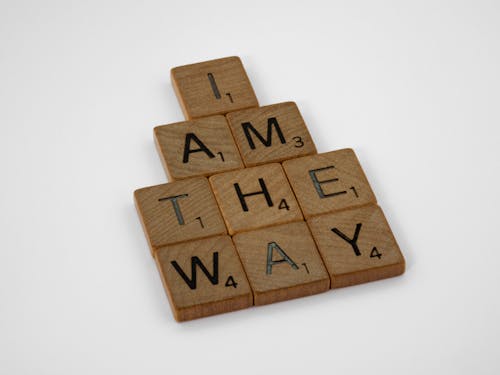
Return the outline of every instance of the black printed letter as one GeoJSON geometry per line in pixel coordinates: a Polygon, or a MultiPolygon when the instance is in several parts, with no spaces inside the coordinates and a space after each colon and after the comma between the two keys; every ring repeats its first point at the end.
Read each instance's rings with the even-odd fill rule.
{"type": "Polygon", "coordinates": [[[183,158],[183,163],[187,163],[189,160],[189,155],[190,153],[201,152],[205,152],[209,158],[214,158],[215,156],[201,140],[193,133],[187,133],[185,138],[185,142],[183,158]],[[199,147],[200,148],[192,149],[190,147],[191,141],[194,141],[199,147]]]}
{"type": "Polygon", "coordinates": [[[211,275],[205,266],[197,256],[191,257],[191,279],[186,274],[181,268],[176,261],[172,261],[171,263],[175,269],[183,279],[189,287],[189,288],[193,290],[197,288],[197,265],[201,269],[208,279],[213,285],[218,285],[218,252],[213,252],[213,272],[211,275]]]}
{"type": "Polygon", "coordinates": [[[246,122],[241,124],[246,138],[248,142],[251,149],[256,149],[254,141],[250,133],[251,130],[254,134],[264,146],[269,147],[272,145],[272,127],[274,127],[279,138],[281,143],[285,145],[286,141],[276,118],[272,117],[273,118],[268,118],[267,139],[264,138],[253,126],[250,122],[246,122]]]}
{"type": "Polygon", "coordinates": [[[358,223],[356,227],[354,235],[352,239],[349,239],[346,235],[336,228],[332,228],[331,231],[338,235],[352,246],[355,254],[356,256],[360,256],[361,254],[359,249],[357,245],[357,242],[360,231],[362,224],[358,223]]]}
{"type": "Polygon", "coordinates": [[[248,207],[245,200],[245,197],[257,195],[262,194],[264,194],[267,203],[269,207],[270,207],[274,206],[269,193],[263,179],[259,178],[258,180],[260,185],[262,189],[261,191],[253,192],[254,193],[243,194],[240,187],[238,183],[234,183],[234,187],[235,189],[241,204],[243,211],[248,211],[248,207]]]}

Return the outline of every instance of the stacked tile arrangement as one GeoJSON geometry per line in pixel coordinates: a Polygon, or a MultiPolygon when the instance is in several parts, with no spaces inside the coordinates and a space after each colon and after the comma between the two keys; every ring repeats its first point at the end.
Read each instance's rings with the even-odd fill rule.
{"type": "Polygon", "coordinates": [[[135,190],[135,201],[152,254],[156,262],[176,320],[182,321],[319,293],[336,288],[368,282],[403,274],[405,261],[389,226],[353,150],[347,149],[318,154],[306,125],[295,103],[289,102],[260,107],[241,61],[237,56],[173,68],[171,72],[172,82],[187,121],[156,127],[153,134],[170,183],[135,190]]]}

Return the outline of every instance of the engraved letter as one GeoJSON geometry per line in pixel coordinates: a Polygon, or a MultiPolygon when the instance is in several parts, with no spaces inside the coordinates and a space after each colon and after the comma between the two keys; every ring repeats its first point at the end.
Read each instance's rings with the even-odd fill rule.
{"type": "Polygon", "coordinates": [[[272,274],[272,269],[273,265],[278,264],[285,262],[289,264],[292,268],[296,270],[299,268],[295,262],[284,252],[276,242],[270,242],[268,244],[267,257],[267,261],[266,274],[272,274]],[[276,250],[282,258],[278,260],[273,260],[273,251],[276,250]]]}
{"type": "Polygon", "coordinates": [[[326,194],[324,192],[321,186],[321,184],[336,182],[340,179],[336,178],[325,180],[318,180],[316,173],[322,171],[335,168],[333,167],[335,166],[327,166],[327,167],[311,170],[309,172],[310,177],[318,194],[320,198],[324,198],[334,196],[345,194],[348,192],[346,191],[342,191],[326,194]]]}

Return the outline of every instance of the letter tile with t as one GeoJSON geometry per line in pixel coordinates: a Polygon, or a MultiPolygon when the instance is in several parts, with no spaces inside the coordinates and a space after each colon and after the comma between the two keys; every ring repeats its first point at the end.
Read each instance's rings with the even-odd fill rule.
{"type": "Polygon", "coordinates": [[[224,116],[214,116],[195,120],[159,126],[154,129],[155,141],[166,171],[171,181],[198,176],[206,176],[231,170],[243,168],[242,160],[233,139],[226,120],[224,116]]]}
{"type": "Polygon", "coordinates": [[[356,207],[376,202],[375,196],[356,156],[352,149],[344,149],[286,161],[282,164],[303,212],[306,218],[339,210],[356,207]]]}
{"type": "Polygon", "coordinates": [[[209,180],[227,226],[229,234],[256,229],[267,226],[302,220],[303,216],[280,164],[275,163],[262,166],[228,172],[211,176],[209,180]]]}
{"type": "Polygon", "coordinates": [[[155,259],[176,320],[183,321],[250,307],[253,301],[251,289],[231,239],[228,235],[223,235],[162,247],[156,252],[155,259]]]}
{"type": "Polygon", "coordinates": [[[286,102],[257,108],[253,108],[227,114],[228,122],[242,156],[244,164],[248,167],[275,162],[279,162],[296,157],[315,154],[316,148],[299,110],[294,102],[286,102]]]}
{"type": "Polygon", "coordinates": [[[237,234],[232,237],[253,291],[255,305],[261,305],[319,293],[327,291],[330,285],[329,277],[318,252],[310,232],[305,222],[295,222],[237,234]]]}
{"type": "Polygon", "coordinates": [[[383,213],[378,205],[373,204],[367,206],[314,217],[307,221],[330,276],[332,288],[338,288],[396,276],[402,274],[405,269],[405,261],[393,234],[383,213]]]}
{"type": "Polygon", "coordinates": [[[134,192],[136,206],[153,255],[157,248],[167,245],[227,233],[226,229],[207,179],[202,176],[139,189],[134,192]]]}

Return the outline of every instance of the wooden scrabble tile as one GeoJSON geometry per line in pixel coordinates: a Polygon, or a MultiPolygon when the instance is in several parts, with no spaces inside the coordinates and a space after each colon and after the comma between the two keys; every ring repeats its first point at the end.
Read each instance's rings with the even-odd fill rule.
{"type": "Polygon", "coordinates": [[[356,207],[372,203],[376,203],[376,199],[357,158],[352,149],[344,149],[286,161],[283,164],[284,169],[297,198],[303,213],[306,218],[343,209],[356,207]]]}
{"type": "Polygon", "coordinates": [[[242,161],[224,116],[219,115],[195,120],[160,126],[154,128],[155,139],[163,164],[171,181],[201,175],[206,176],[226,171],[243,168],[242,161]]]}
{"type": "Polygon", "coordinates": [[[331,287],[336,288],[358,284],[400,275],[405,271],[405,261],[392,232],[382,211],[378,205],[370,205],[362,207],[314,217],[307,221],[317,245],[331,278],[331,287]]]}
{"type": "Polygon", "coordinates": [[[254,166],[274,162],[279,162],[296,157],[315,154],[316,148],[298,108],[294,101],[244,110],[230,113],[226,116],[243,159],[246,166],[254,166]]]}
{"type": "Polygon", "coordinates": [[[251,107],[258,107],[258,102],[242,63],[239,57],[235,56],[177,67],[171,70],[172,83],[186,118],[190,119],[225,113],[251,107]]]}
{"type": "Polygon", "coordinates": [[[222,234],[226,234],[226,229],[207,179],[203,176],[149,187],[136,190],[134,194],[136,206],[147,238],[153,254],[158,247],[185,241],[222,234]]]}
{"type": "Polygon", "coordinates": [[[229,232],[229,234],[256,229],[266,226],[302,220],[302,214],[280,164],[275,163],[262,166],[228,172],[211,176],[209,179],[229,232]]]}
{"type": "Polygon", "coordinates": [[[253,231],[236,234],[232,237],[253,291],[255,305],[261,305],[314,294],[326,291],[330,288],[330,280],[309,230],[304,221],[269,227],[253,231]]]}
{"type": "Polygon", "coordinates": [[[233,244],[229,236],[225,235],[163,247],[158,250],[155,257],[176,321],[183,321],[236,310],[252,306],[253,301],[250,287],[233,244]]]}

